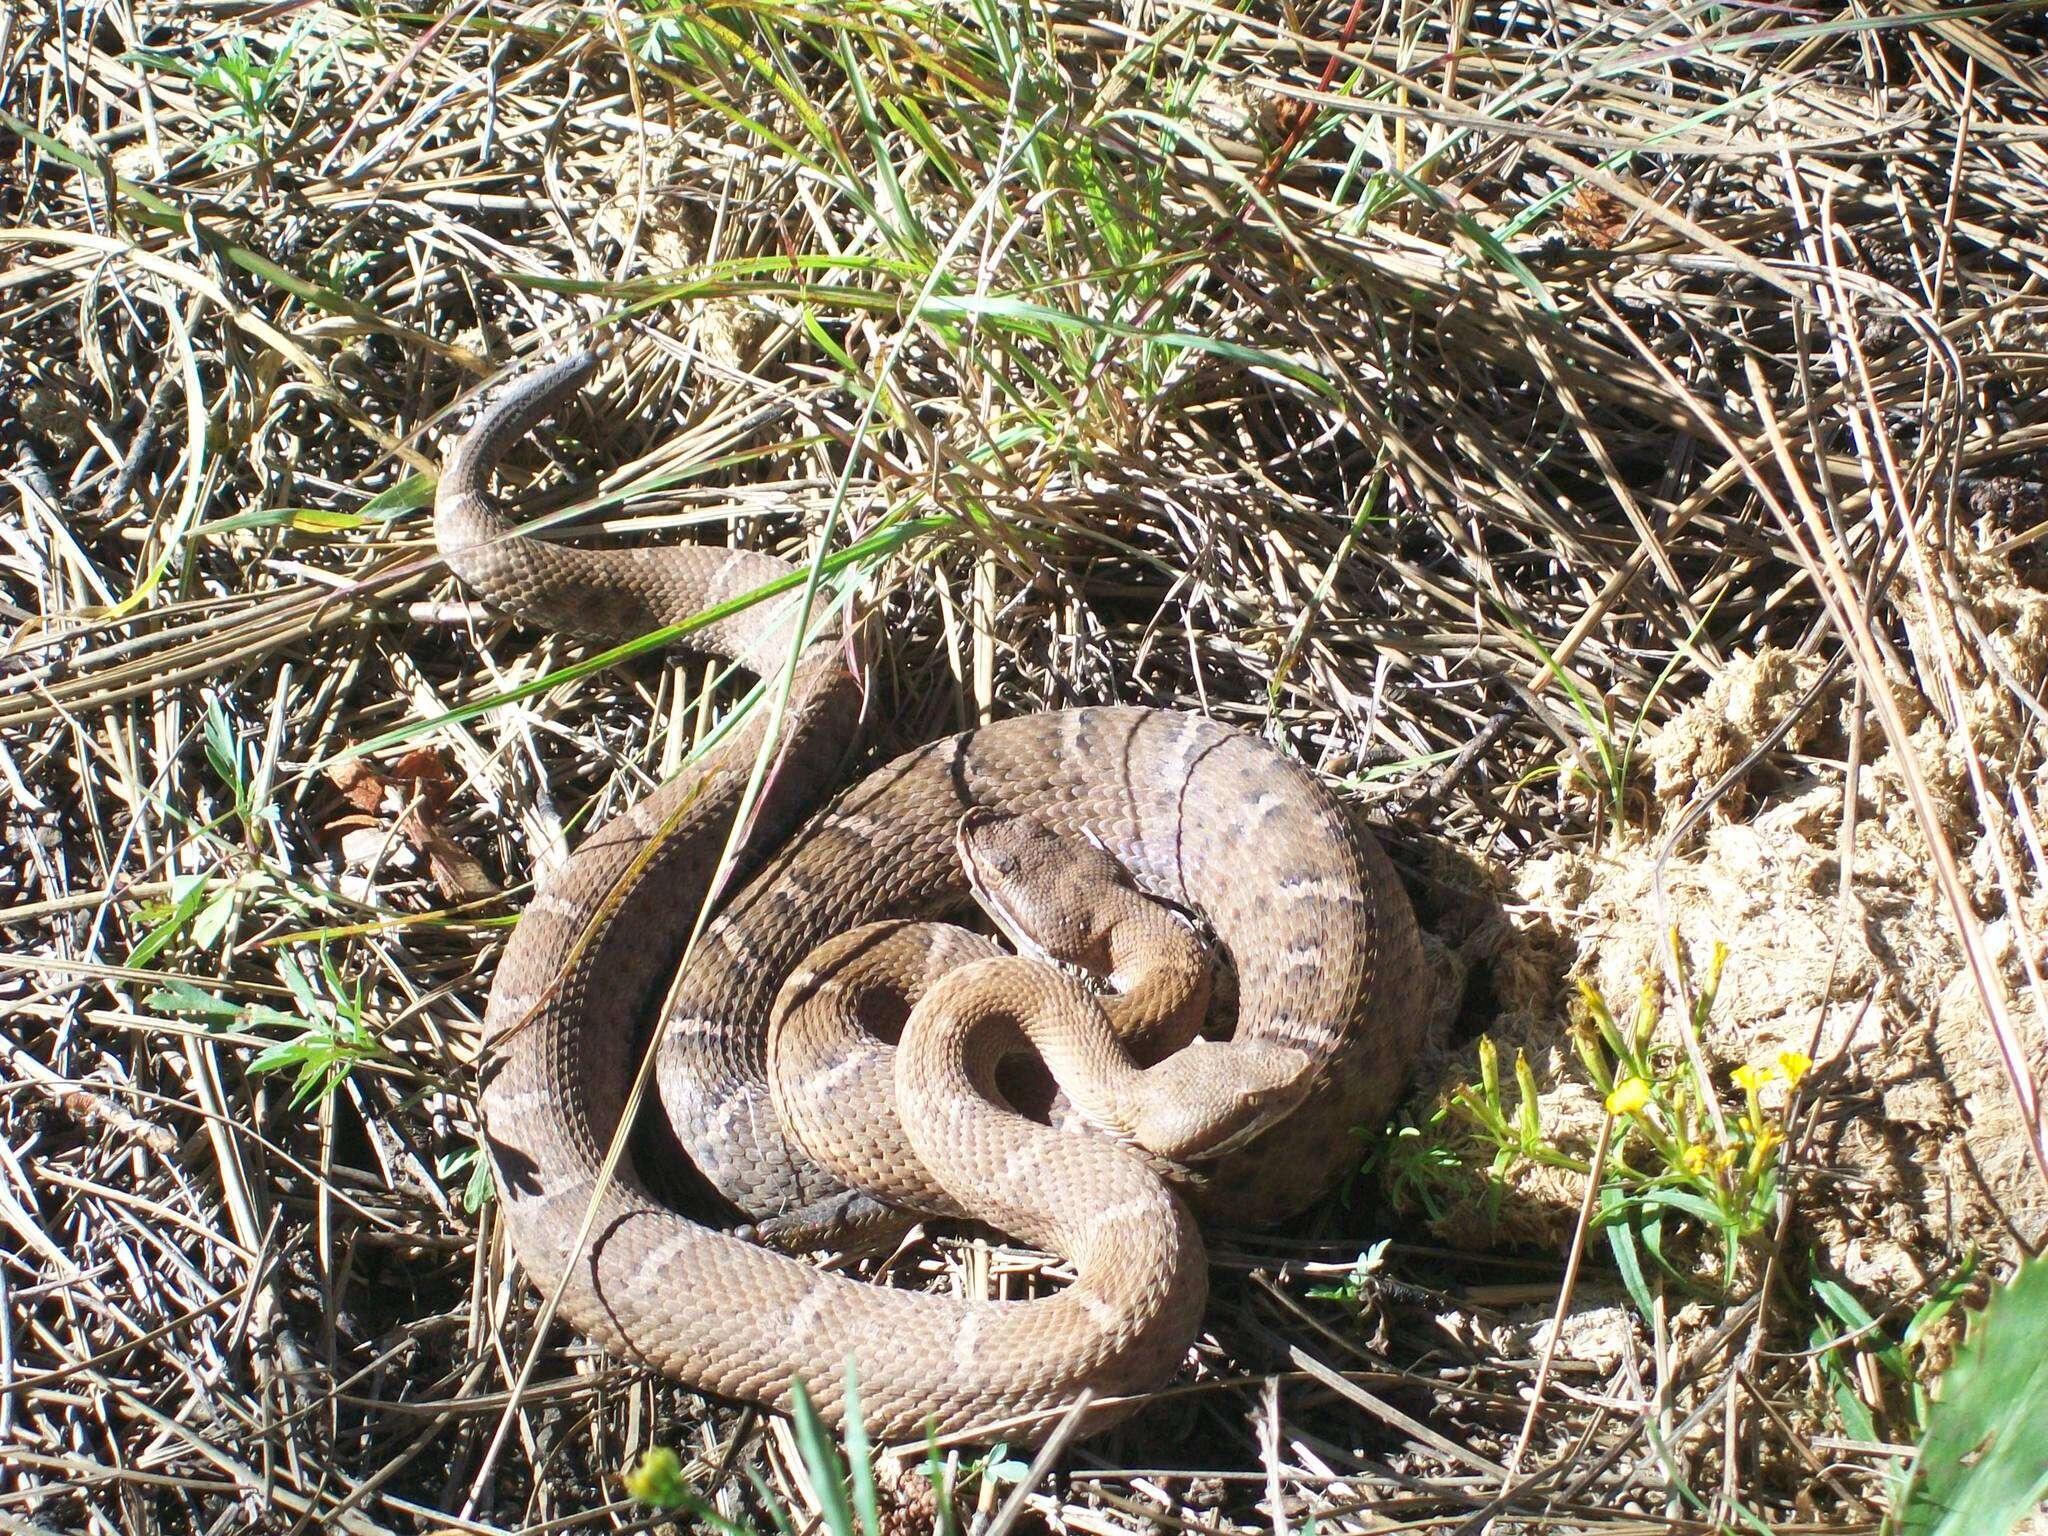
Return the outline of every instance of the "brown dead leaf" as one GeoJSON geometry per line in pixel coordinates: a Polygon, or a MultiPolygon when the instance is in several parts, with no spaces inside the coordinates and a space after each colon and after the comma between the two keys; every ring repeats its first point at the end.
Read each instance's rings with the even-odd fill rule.
{"type": "Polygon", "coordinates": [[[329,778],[355,812],[330,817],[325,830],[340,843],[344,857],[359,862],[381,845],[385,830],[395,815],[397,831],[409,845],[425,857],[438,889],[450,901],[468,901],[495,894],[498,889],[479,863],[441,830],[438,819],[452,794],[455,781],[440,751],[417,747],[383,769],[357,759],[329,768],[329,778]]]}
{"type": "Polygon", "coordinates": [[[1601,250],[1611,249],[1619,243],[1630,218],[1630,206],[1620,198],[1600,188],[1582,185],[1574,189],[1561,206],[1559,216],[1567,231],[1582,244],[1601,250]]]}

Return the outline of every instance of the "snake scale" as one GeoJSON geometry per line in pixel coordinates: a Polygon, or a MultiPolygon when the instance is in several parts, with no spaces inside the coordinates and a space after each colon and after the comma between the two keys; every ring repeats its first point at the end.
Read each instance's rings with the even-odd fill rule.
{"type": "MultiPolygon", "coordinates": [[[[817,624],[795,659],[772,760],[724,887],[713,882],[774,711],[762,706],[686,771],[596,829],[530,898],[500,960],[486,1015],[480,1113],[516,1258],[576,1330],[702,1391],[787,1412],[800,1377],[831,1420],[850,1365],[869,1432],[886,1441],[1025,1420],[1008,1438],[1029,1442],[1084,1388],[1115,1395],[1156,1387],[1181,1361],[1206,1303],[1205,1253],[1189,1205],[1215,1223],[1259,1226],[1297,1213],[1325,1192],[1344,1167],[1350,1128],[1380,1121],[1403,1086],[1421,1027],[1421,963],[1412,911],[1382,852],[1311,775],[1253,738],[1189,712],[1134,707],[1075,708],[997,722],[908,752],[824,803],[860,721],[849,636],[817,624]],[[997,1303],[867,1285],[690,1218],[655,1197],[629,1157],[602,1178],[651,1020],[667,1001],[656,1071],[670,1126],[698,1169],[738,1210],[758,1218],[854,1210],[861,1200],[784,1131],[765,1076],[767,1023],[779,991],[817,946],[863,923],[956,910],[969,893],[955,839],[968,808],[1030,818],[1060,838],[1099,844],[1144,892],[1195,913],[1236,967],[1238,1041],[1297,1049],[1311,1063],[1298,1108],[1213,1164],[1183,1198],[1108,1139],[1062,1134],[990,1107],[946,1152],[963,1205],[1075,1260],[1077,1280],[1047,1299],[997,1303]],[[1018,1188],[1058,1194],[1099,1220],[1018,1215],[1018,1188]],[[718,904],[681,977],[675,967],[705,900],[718,904]]],[[[590,380],[597,358],[581,353],[516,378],[449,448],[436,497],[436,538],[464,584],[519,620],[582,637],[608,641],[683,621],[790,575],[790,564],[758,553],[708,547],[581,549],[530,536],[487,493],[505,452],[590,380]]],[[[767,677],[790,665],[799,597],[785,592],[695,629],[690,644],[767,677]]],[[[1030,987],[1025,960],[987,959],[997,982],[1030,987]]]]}

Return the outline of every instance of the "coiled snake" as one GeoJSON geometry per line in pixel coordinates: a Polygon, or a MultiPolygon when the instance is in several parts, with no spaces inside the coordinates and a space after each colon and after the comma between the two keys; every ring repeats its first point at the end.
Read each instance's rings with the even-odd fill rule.
{"type": "MultiPolygon", "coordinates": [[[[1205,1253],[1187,1205],[1224,1224],[1263,1225],[1303,1210],[1342,1172],[1349,1129],[1382,1119],[1401,1089],[1420,1033],[1420,960],[1412,912],[1382,853],[1311,775],[1254,739],[1190,713],[1150,708],[1079,708],[1012,719],[929,744],[878,769],[798,826],[829,789],[860,714],[845,636],[828,626],[797,653],[774,756],[724,894],[711,886],[773,712],[759,707],[701,761],[592,833],[530,899],[500,961],[487,1012],[481,1111],[512,1247],[529,1275],[581,1332],[701,1390],[786,1411],[800,1377],[832,1418],[850,1364],[869,1431],[885,1441],[1033,1418],[1008,1436],[1025,1442],[1084,1388],[1115,1395],[1157,1386],[1181,1361],[1206,1301],[1205,1253]],[[859,1219],[864,1202],[785,1132],[765,1076],[768,1021],[780,990],[822,943],[876,920],[931,917],[960,906],[968,887],[956,841],[971,807],[1106,850],[1142,890],[1199,916],[1236,967],[1239,1003],[1234,1040],[1301,1064],[1286,1117],[1212,1163],[1184,1201],[1135,1154],[1105,1138],[1059,1133],[992,1106],[960,1111],[925,1102],[906,1119],[949,1169],[938,1180],[969,1212],[1075,1260],[1076,1282],[1045,1300],[993,1303],[866,1285],[693,1220],[654,1198],[628,1158],[609,1182],[600,1178],[652,1014],[668,999],[657,1074],[671,1126],[701,1172],[740,1210],[794,1234],[859,1219]],[[674,966],[706,897],[721,903],[681,977],[674,966]]],[[[479,595],[527,622],[597,640],[631,636],[690,618],[790,574],[789,564],[757,553],[699,547],[583,550],[528,536],[487,497],[489,477],[508,448],[593,376],[587,352],[523,376],[489,404],[449,451],[436,496],[436,536],[447,563],[479,595]]],[[[1079,990],[1041,964],[979,952],[965,975],[983,1003],[927,998],[911,1016],[966,1042],[984,1021],[988,995],[1023,988],[1009,1023],[1040,993],[1079,990]]],[[[728,614],[691,634],[692,645],[769,677],[790,663],[796,596],[789,593],[728,614]]]]}

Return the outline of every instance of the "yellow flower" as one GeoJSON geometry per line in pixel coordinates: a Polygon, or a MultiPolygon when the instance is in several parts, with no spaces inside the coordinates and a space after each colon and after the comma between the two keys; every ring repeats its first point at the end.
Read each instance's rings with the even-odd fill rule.
{"type": "Polygon", "coordinates": [[[676,1452],[666,1447],[655,1446],[645,1452],[638,1466],[621,1472],[620,1478],[630,1497],[658,1508],[676,1508],[682,1504],[689,1491],[681,1460],[676,1452]]]}
{"type": "Polygon", "coordinates": [[[1631,1076],[1623,1079],[1606,1097],[1605,1104],[1609,1113],[1617,1115],[1631,1114],[1642,1109],[1650,1100],[1650,1085],[1641,1078],[1631,1076]]]}
{"type": "Polygon", "coordinates": [[[1736,1085],[1748,1094],[1756,1094],[1767,1083],[1776,1077],[1777,1069],[1767,1064],[1747,1063],[1734,1069],[1732,1076],[1736,1085]]]}
{"type": "Polygon", "coordinates": [[[1788,1085],[1796,1086],[1813,1065],[1812,1060],[1804,1054],[1796,1051],[1780,1052],[1777,1058],[1777,1066],[1788,1085]]]}
{"type": "Polygon", "coordinates": [[[1704,1174],[1711,1162],[1711,1150],[1703,1144],[1695,1143],[1686,1147],[1681,1155],[1682,1162],[1687,1171],[1697,1176],[1704,1174]]]}
{"type": "Polygon", "coordinates": [[[1724,1170],[1730,1167],[1736,1159],[1737,1151],[1734,1147],[1726,1147],[1719,1151],[1715,1158],[1715,1168],[1724,1170]]]}
{"type": "Polygon", "coordinates": [[[1784,1139],[1781,1133],[1772,1128],[1766,1127],[1759,1134],[1751,1149],[1747,1167],[1748,1176],[1753,1179],[1760,1177],[1773,1154],[1784,1139]]]}

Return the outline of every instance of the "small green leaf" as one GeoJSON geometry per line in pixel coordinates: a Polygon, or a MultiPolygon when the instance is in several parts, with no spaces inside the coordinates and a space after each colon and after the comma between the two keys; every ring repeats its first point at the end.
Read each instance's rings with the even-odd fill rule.
{"type": "Polygon", "coordinates": [[[1725,1224],[1725,1217],[1720,1208],[1701,1196],[1682,1190],[1666,1188],[1643,1191],[1637,1198],[1644,1206],[1658,1206],[1672,1208],[1693,1216],[1712,1228],[1719,1229],[1725,1224]]]}
{"type": "Polygon", "coordinates": [[[145,995],[143,1002],[145,1007],[154,1011],[184,1017],[196,1017],[224,1023],[234,1022],[242,1013],[242,1007],[187,980],[176,979],[145,995]]]}
{"type": "Polygon", "coordinates": [[[310,1058],[310,1049],[302,1040],[279,1043],[265,1048],[250,1062],[250,1071],[267,1072],[286,1070],[303,1067],[310,1058]]]}
{"type": "Polygon", "coordinates": [[[444,1181],[464,1177],[464,1187],[459,1198],[465,1212],[474,1215],[494,1196],[494,1182],[489,1161],[477,1145],[471,1144],[458,1147],[440,1157],[436,1165],[436,1172],[444,1181]]]}
{"type": "Polygon", "coordinates": [[[281,978],[304,1014],[310,1017],[319,1017],[323,1012],[320,1000],[295,957],[287,952],[279,955],[278,970],[281,978]]]}
{"type": "Polygon", "coordinates": [[[201,950],[211,949],[224,933],[235,910],[236,888],[231,884],[224,886],[205,903],[194,917],[191,927],[191,939],[195,947],[201,950]]]}
{"type": "Polygon", "coordinates": [[[1844,1427],[1852,1437],[1868,1443],[1880,1442],[1880,1438],[1872,1412],[1845,1371],[1838,1364],[1832,1374],[1835,1380],[1834,1400],[1844,1427]]]}
{"type": "Polygon", "coordinates": [[[151,929],[128,955],[126,965],[136,968],[145,967],[178,936],[205,903],[207,895],[207,876],[199,873],[176,876],[170,881],[171,903],[168,914],[151,929]]]}
{"type": "Polygon", "coordinates": [[[1904,1332],[1902,1342],[1909,1352],[1917,1347],[1926,1330],[1947,1314],[1958,1301],[1977,1270],[1979,1254],[1973,1245],[1955,1274],[1937,1288],[1935,1292],[1915,1313],[1904,1332]]]}
{"type": "Polygon", "coordinates": [[[479,1155],[474,1160],[462,1197],[462,1203],[467,1214],[475,1215],[495,1196],[495,1185],[491,1161],[479,1155]]]}
{"type": "Polygon", "coordinates": [[[1625,1197],[1617,1187],[1610,1185],[1601,1190],[1600,1205],[1606,1234],[1624,1285],[1641,1316],[1648,1319],[1654,1316],[1654,1301],[1648,1286],[1635,1234],[1630,1226],[1625,1197]]]}
{"type": "Polygon", "coordinates": [[[242,784],[239,742],[218,696],[208,698],[203,726],[204,750],[210,766],[221,781],[239,794],[242,784]]]}
{"type": "Polygon", "coordinates": [[[1890,1338],[1878,1330],[1875,1319],[1855,1296],[1842,1285],[1823,1276],[1816,1276],[1812,1283],[1816,1294],[1843,1324],[1859,1335],[1858,1343],[1878,1358],[1894,1376],[1901,1380],[1912,1380],[1912,1372],[1903,1355],[1890,1338]]]}

